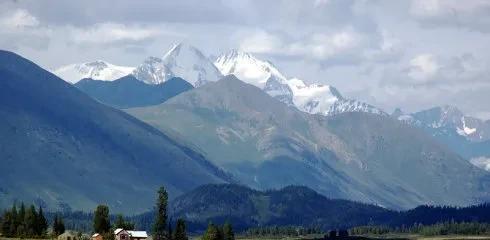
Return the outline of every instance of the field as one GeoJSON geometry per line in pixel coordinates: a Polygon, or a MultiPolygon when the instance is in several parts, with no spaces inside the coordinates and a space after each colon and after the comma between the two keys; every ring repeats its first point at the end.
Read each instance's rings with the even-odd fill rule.
{"type": "MultiPolygon", "coordinates": [[[[327,239],[330,240],[490,240],[490,235],[479,235],[475,236],[467,235],[455,235],[433,236],[424,236],[412,234],[387,234],[382,236],[378,235],[371,235],[355,236],[351,236],[347,238],[343,238],[327,239]]],[[[268,237],[251,237],[237,236],[235,240],[308,240],[323,239],[321,235],[308,235],[310,236],[296,237],[282,237],[278,238],[268,237]]],[[[0,236],[0,240],[53,240],[53,238],[40,239],[36,239],[6,238],[0,236]]],[[[188,238],[191,240],[201,240],[200,236],[192,236],[188,238]]],[[[148,239],[151,240],[151,238],[148,239]]]]}
{"type": "MultiPolygon", "coordinates": [[[[355,236],[351,236],[347,238],[343,238],[329,239],[332,240],[406,240],[466,240],[490,240],[490,235],[480,235],[476,236],[466,235],[455,235],[433,236],[426,236],[411,234],[387,234],[382,236],[378,235],[371,235],[355,236]]],[[[251,238],[237,236],[237,240],[303,240],[324,239],[318,235],[313,235],[315,236],[295,237],[271,238],[272,237],[255,238],[251,238]]]]}

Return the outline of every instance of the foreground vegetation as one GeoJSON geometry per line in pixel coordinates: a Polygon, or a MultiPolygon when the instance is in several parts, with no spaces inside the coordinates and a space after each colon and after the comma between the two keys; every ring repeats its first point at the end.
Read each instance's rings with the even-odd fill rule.
{"type": "Polygon", "coordinates": [[[351,235],[377,235],[400,234],[415,234],[425,236],[464,235],[490,235],[490,223],[466,222],[456,222],[452,221],[448,222],[433,224],[431,225],[415,224],[413,226],[407,227],[403,226],[399,227],[377,226],[363,226],[352,228],[349,231],[351,235]]]}

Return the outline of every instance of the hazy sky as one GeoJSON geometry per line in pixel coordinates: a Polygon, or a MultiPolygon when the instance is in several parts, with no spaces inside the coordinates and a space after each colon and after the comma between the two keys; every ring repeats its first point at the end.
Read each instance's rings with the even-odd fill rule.
{"type": "Polygon", "coordinates": [[[409,1],[335,1],[329,0],[251,1],[243,0],[115,1],[88,0],[80,1],[58,1],[24,0],[12,1],[5,0],[0,3],[0,48],[14,51],[49,69],[53,69],[62,65],[101,59],[119,65],[136,66],[149,56],[162,56],[173,43],[184,41],[195,46],[211,57],[233,48],[253,53],[259,57],[271,61],[289,77],[298,77],[306,81],[333,85],[345,96],[362,100],[391,112],[396,106],[405,111],[414,111],[445,104],[455,105],[468,114],[490,120],[490,1],[431,0],[409,1]]]}

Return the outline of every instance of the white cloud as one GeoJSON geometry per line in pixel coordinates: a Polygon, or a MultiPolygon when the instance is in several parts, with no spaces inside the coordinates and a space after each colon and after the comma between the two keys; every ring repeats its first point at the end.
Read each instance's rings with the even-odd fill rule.
{"type": "Polygon", "coordinates": [[[256,53],[275,54],[280,52],[284,46],[284,44],[280,38],[263,30],[257,30],[249,35],[248,37],[244,38],[240,44],[240,48],[242,51],[256,53]]]}
{"type": "Polygon", "coordinates": [[[490,31],[490,1],[482,0],[463,1],[453,0],[413,0],[410,8],[409,13],[423,24],[430,27],[440,26],[461,27],[486,32],[490,31]]]}
{"type": "Polygon", "coordinates": [[[39,22],[37,18],[29,13],[27,10],[23,9],[17,9],[13,11],[0,18],[0,26],[6,28],[12,29],[19,28],[31,27],[35,27],[39,25],[39,22]]]}
{"type": "Polygon", "coordinates": [[[478,167],[487,171],[490,171],[490,158],[486,157],[476,157],[478,158],[474,158],[470,159],[470,162],[474,165],[478,167]]]}
{"type": "Polygon", "coordinates": [[[412,78],[416,80],[426,80],[430,78],[436,74],[440,67],[436,60],[435,56],[431,54],[422,54],[417,56],[410,60],[410,64],[408,72],[408,75],[412,78]]]}
{"type": "Polygon", "coordinates": [[[105,44],[117,42],[138,42],[142,41],[147,40],[160,34],[159,30],[155,28],[140,26],[128,26],[123,24],[109,23],[101,23],[85,28],[78,28],[74,27],[70,29],[72,41],[79,44],[105,44]]]}
{"type": "Polygon", "coordinates": [[[350,64],[357,63],[363,60],[371,60],[375,61],[388,53],[393,54],[395,43],[385,39],[381,36],[382,42],[376,43],[377,39],[357,31],[351,27],[346,27],[338,30],[319,32],[311,32],[300,34],[298,31],[295,36],[285,34],[273,33],[262,30],[256,30],[241,35],[239,45],[241,50],[248,52],[303,60],[307,60],[331,65],[348,63],[350,64]]]}

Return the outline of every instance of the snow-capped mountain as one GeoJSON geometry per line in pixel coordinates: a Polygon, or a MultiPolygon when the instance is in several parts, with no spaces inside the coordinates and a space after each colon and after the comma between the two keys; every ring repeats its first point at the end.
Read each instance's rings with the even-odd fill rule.
{"type": "Polygon", "coordinates": [[[156,84],[164,82],[173,77],[180,77],[191,83],[194,87],[198,87],[208,82],[219,80],[222,76],[221,72],[215,67],[215,65],[196,48],[186,44],[181,43],[175,45],[161,58],[151,57],[146,60],[134,70],[133,75],[140,80],[150,84],[156,84]]]}
{"type": "Polygon", "coordinates": [[[272,63],[266,61],[260,60],[248,53],[241,52],[236,50],[231,50],[231,51],[220,56],[216,60],[214,64],[220,70],[223,75],[227,75],[232,74],[243,81],[256,86],[261,89],[265,88],[267,80],[272,76],[278,80],[279,82],[286,83],[287,79],[272,63]]]}
{"type": "Polygon", "coordinates": [[[462,136],[471,141],[476,142],[490,140],[490,122],[467,116],[457,108],[453,106],[447,106],[437,107],[410,114],[405,114],[399,110],[392,114],[396,119],[418,126],[438,130],[439,134],[441,134],[445,132],[451,134],[451,132],[462,136]]]}
{"type": "Polygon", "coordinates": [[[84,78],[91,78],[95,80],[99,80],[110,81],[115,80],[127,75],[131,74],[134,69],[134,67],[119,66],[111,64],[107,62],[101,60],[97,60],[97,61],[78,64],[72,64],[64,66],[54,70],[54,74],[55,74],[66,81],[73,84],[84,78]]]}
{"type": "Polygon", "coordinates": [[[302,111],[314,114],[330,115],[345,112],[367,112],[386,115],[383,111],[368,104],[353,100],[343,98],[336,88],[328,85],[314,84],[307,84],[302,80],[295,78],[289,79],[276,68],[272,63],[258,59],[249,53],[233,50],[218,57],[214,63],[223,75],[232,74],[244,82],[254,85],[268,93],[270,95],[289,105],[293,105],[302,111]]]}

